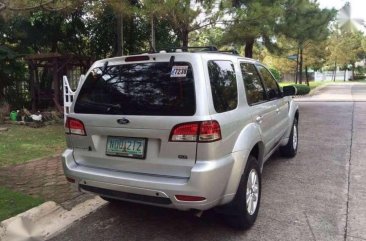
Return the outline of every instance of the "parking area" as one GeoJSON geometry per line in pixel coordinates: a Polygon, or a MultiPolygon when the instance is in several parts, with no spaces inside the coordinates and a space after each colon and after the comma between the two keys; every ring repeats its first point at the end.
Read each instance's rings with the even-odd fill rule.
{"type": "Polygon", "coordinates": [[[355,93],[359,96],[366,96],[366,88],[362,87],[365,92],[361,93],[356,85],[343,85],[344,91],[338,87],[328,87],[318,94],[326,94],[331,95],[334,88],[335,93],[346,94],[348,98],[340,97],[342,101],[333,102],[326,99],[319,100],[302,98],[299,102],[300,108],[300,120],[299,124],[300,138],[298,155],[292,159],[285,159],[276,154],[266,163],[263,174],[261,207],[257,221],[249,231],[237,231],[226,226],[222,221],[220,216],[211,211],[205,212],[201,218],[194,217],[191,213],[127,203],[115,205],[110,204],[103,207],[75,224],[67,230],[52,239],[56,241],[75,240],[225,240],[360,240],[366,240],[366,171],[366,162],[364,158],[366,154],[366,103],[352,97],[355,93]]]}

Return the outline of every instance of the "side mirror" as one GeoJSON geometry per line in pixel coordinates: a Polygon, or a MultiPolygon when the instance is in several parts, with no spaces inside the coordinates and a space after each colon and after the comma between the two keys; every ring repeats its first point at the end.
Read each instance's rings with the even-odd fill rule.
{"type": "Polygon", "coordinates": [[[297,94],[297,88],[294,86],[285,86],[281,89],[283,89],[283,96],[292,96],[297,94]]]}

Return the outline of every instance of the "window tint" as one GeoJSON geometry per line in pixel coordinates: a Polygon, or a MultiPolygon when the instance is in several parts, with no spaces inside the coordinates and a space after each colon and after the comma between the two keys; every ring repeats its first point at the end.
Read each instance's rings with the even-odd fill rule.
{"type": "Polygon", "coordinates": [[[214,106],[215,110],[219,113],[231,110],[236,108],[237,104],[237,88],[236,77],[233,64],[231,61],[209,61],[208,66],[211,89],[214,106]]]}
{"type": "Polygon", "coordinates": [[[104,71],[102,67],[94,69],[87,77],[85,82],[81,89],[75,104],[74,110],[76,113],[107,114],[116,115],[120,114],[127,115],[162,115],[185,116],[194,115],[196,106],[195,101],[194,81],[192,71],[190,64],[182,62],[175,62],[173,67],[167,62],[161,62],[159,63],[145,63],[110,66],[106,67],[104,71]]]}
{"type": "Polygon", "coordinates": [[[266,98],[266,96],[263,85],[260,78],[258,73],[254,65],[252,64],[246,63],[242,63],[240,64],[246,93],[247,101],[249,105],[255,104],[264,101],[266,98]]]}
{"type": "Polygon", "coordinates": [[[260,65],[257,65],[257,67],[262,77],[267,95],[269,98],[270,99],[278,98],[280,95],[280,90],[276,81],[268,70],[264,67],[260,65]]]}

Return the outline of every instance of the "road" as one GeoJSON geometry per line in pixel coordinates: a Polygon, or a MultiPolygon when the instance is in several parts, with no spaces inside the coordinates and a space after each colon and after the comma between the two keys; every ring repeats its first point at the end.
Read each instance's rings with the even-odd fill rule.
{"type": "Polygon", "coordinates": [[[254,226],[249,231],[237,231],[226,226],[215,212],[207,212],[199,219],[190,213],[127,203],[116,205],[108,204],[82,220],[77,222],[64,232],[53,238],[52,241],[85,240],[167,240],[171,241],[180,240],[298,240],[338,240],[361,241],[366,239],[366,137],[366,102],[360,101],[366,99],[366,84],[338,84],[324,88],[311,97],[298,98],[300,109],[300,144],[298,155],[292,159],[284,159],[275,154],[266,164],[263,172],[262,201],[258,219],[254,226]]]}

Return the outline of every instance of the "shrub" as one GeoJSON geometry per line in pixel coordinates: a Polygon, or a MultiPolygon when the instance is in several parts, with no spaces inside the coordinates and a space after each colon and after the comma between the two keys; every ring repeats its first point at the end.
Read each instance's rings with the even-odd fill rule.
{"type": "Polygon", "coordinates": [[[361,80],[366,79],[366,76],[363,74],[355,74],[353,78],[353,80],[361,80]]]}
{"type": "Polygon", "coordinates": [[[297,94],[295,95],[305,95],[309,93],[310,91],[310,87],[306,85],[298,84],[296,84],[292,86],[295,86],[297,90],[297,94]]]}

